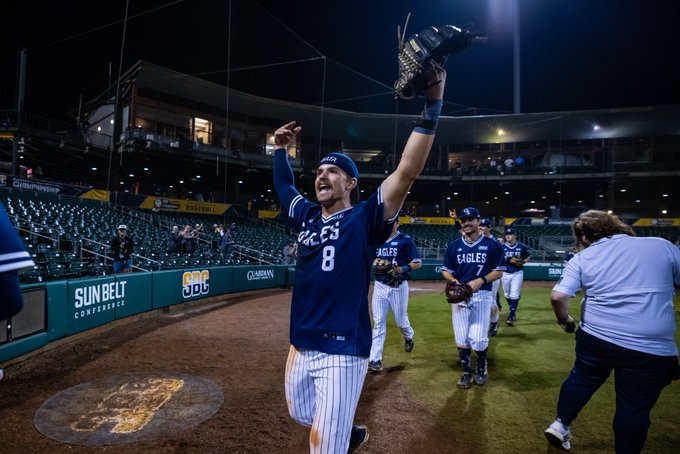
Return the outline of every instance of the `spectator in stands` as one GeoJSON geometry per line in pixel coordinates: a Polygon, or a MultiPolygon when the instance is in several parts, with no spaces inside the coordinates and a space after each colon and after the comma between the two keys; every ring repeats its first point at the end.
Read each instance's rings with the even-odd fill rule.
{"type": "Polygon", "coordinates": [[[168,235],[167,252],[170,253],[174,253],[179,252],[180,248],[180,243],[181,239],[179,229],[177,225],[174,225],[168,235]]]}
{"type": "Polygon", "coordinates": [[[514,159],[513,161],[512,157],[508,157],[504,162],[505,168],[505,172],[509,174],[509,172],[510,174],[514,164],[514,159]]]}
{"type": "Polygon", "coordinates": [[[186,224],[181,234],[181,252],[191,254],[195,251],[196,242],[196,235],[195,231],[190,224],[186,224]]]}
{"type": "Polygon", "coordinates": [[[296,243],[292,241],[288,241],[283,248],[283,265],[291,265],[295,263],[297,249],[296,247],[296,243]]]}
{"type": "Polygon", "coordinates": [[[217,230],[220,236],[218,243],[219,252],[225,255],[230,253],[231,245],[231,237],[229,233],[229,230],[225,230],[225,229],[221,224],[217,230]]]}
{"type": "Polygon", "coordinates": [[[238,228],[236,223],[234,222],[233,221],[230,225],[228,233],[229,233],[230,237],[232,240],[237,236],[238,232],[238,228]]]}
{"type": "Polygon", "coordinates": [[[114,236],[110,241],[110,246],[113,257],[113,274],[128,273],[132,271],[131,256],[134,251],[134,246],[133,239],[127,236],[127,229],[126,225],[122,224],[118,226],[118,235],[114,236]]]}

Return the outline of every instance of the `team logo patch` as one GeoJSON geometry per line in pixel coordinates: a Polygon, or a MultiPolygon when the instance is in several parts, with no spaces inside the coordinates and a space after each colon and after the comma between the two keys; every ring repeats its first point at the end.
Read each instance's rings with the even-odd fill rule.
{"type": "Polygon", "coordinates": [[[488,247],[486,246],[479,246],[479,250],[488,250],[488,247]]]}

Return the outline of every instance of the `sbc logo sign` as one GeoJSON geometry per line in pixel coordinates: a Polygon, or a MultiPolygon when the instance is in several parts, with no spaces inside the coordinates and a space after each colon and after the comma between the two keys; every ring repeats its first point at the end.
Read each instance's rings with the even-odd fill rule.
{"type": "Polygon", "coordinates": [[[182,278],[182,292],[183,298],[188,298],[203,295],[207,295],[209,292],[209,270],[203,270],[201,271],[188,271],[183,273],[182,278]]]}

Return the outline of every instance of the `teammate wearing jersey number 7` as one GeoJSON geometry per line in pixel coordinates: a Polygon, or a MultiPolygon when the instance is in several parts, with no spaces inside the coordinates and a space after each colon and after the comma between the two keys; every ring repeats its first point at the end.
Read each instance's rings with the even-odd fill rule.
{"type": "Polygon", "coordinates": [[[298,231],[298,253],[290,319],[290,349],[286,365],[285,392],[290,415],[297,422],[311,428],[309,440],[310,453],[351,453],[369,438],[366,426],[352,425],[366,374],[372,339],[368,300],[368,293],[371,263],[377,247],[386,241],[409,190],[423,168],[432,145],[442,105],[446,72],[438,65],[433,63],[425,73],[429,83],[425,90],[426,102],[425,108],[406,144],[398,166],[367,199],[352,205],[353,196],[358,193],[359,172],[351,158],[340,152],[330,153],[319,161],[315,182],[316,203],[303,198],[295,187],[294,175],[288,159],[287,147],[295,144],[303,128],[292,120],[275,131],[274,183],[283,209],[287,213],[291,226],[298,231]]]}
{"type": "Polygon", "coordinates": [[[476,357],[476,369],[473,381],[479,385],[483,385],[488,381],[487,356],[489,340],[488,335],[491,305],[496,303],[492,294],[492,283],[501,277],[504,266],[501,246],[494,239],[483,236],[480,231],[480,213],[475,207],[463,208],[458,217],[461,223],[463,236],[451,242],[446,250],[442,275],[445,280],[456,282],[467,283],[474,292],[472,298],[468,301],[451,305],[454,335],[459,357],[463,370],[463,374],[457,383],[459,388],[470,388],[473,380],[471,358],[474,349],[476,357]]]}

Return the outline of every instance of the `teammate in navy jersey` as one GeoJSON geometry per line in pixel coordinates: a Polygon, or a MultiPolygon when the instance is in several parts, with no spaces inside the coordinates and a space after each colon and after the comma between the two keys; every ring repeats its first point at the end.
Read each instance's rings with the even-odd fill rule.
{"type": "Polygon", "coordinates": [[[388,238],[394,222],[411,186],[422,170],[433,142],[434,134],[443,103],[445,71],[434,63],[426,72],[428,83],[425,108],[406,144],[398,166],[367,199],[351,206],[352,193],[357,193],[359,173],[355,164],[347,155],[338,152],[330,153],[320,161],[315,181],[316,204],[303,198],[295,187],[294,175],[288,159],[287,149],[303,129],[292,120],[275,131],[274,183],[283,209],[287,213],[292,227],[298,231],[298,254],[291,308],[290,331],[291,346],[286,366],[285,389],[289,412],[294,420],[311,428],[309,440],[310,453],[350,453],[369,438],[366,426],[353,426],[354,416],[366,374],[372,339],[368,300],[370,268],[376,249],[388,238]]]}
{"type": "MultiPolygon", "coordinates": [[[[0,321],[10,318],[20,312],[23,307],[23,299],[18,272],[24,270],[34,267],[35,265],[30,255],[26,250],[20,238],[14,229],[8,217],[2,204],[0,202],[0,238],[3,238],[0,242],[0,321]]],[[[0,368],[0,380],[5,377],[4,370],[0,368]]]]}
{"type": "Polygon", "coordinates": [[[30,255],[26,250],[20,238],[14,229],[5,211],[4,207],[0,203],[0,237],[3,239],[0,242],[0,321],[4,320],[13,316],[20,312],[23,307],[23,300],[18,272],[35,267],[34,263],[30,255]]]}
{"type": "Polygon", "coordinates": [[[476,371],[473,380],[480,385],[484,385],[488,379],[487,361],[488,343],[488,335],[491,305],[495,303],[492,293],[492,282],[500,278],[504,267],[501,247],[495,240],[481,235],[479,227],[480,223],[480,212],[472,206],[462,210],[458,217],[461,223],[463,236],[451,242],[446,251],[442,273],[444,280],[465,283],[472,287],[474,293],[470,301],[452,305],[452,317],[454,334],[463,373],[458,382],[459,388],[469,388],[473,382],[471,359],[472,349],[476,352],[476,371]]]}
{"type": "Polygon", "coordinates": [[[383,369],[382,354],[387,332],[386,327],[388,311],[391,307],[396,323],[404,338],[405,352],[411,352],[414,346],[414,331],[408,318],[408,304],[410,271],[422,267],[422,261],[411,237],[398,231],[399,221],[397,217],[390,238],[376,250],[376,257],[390,261],[393,267],[387,276],[376,275],[371,305],[374,323],[372,335],[372,344],[369,359],[369,369],[378,373],[383,369]]]}
{"type": "Polygon", "coordinates": [[[509,306],[509,313],[506,322],[509,326],[513,326],[516,319],[516,313],[521,296],[521,289],[523,282],[524,273],[522,268],[526,262],[530,260],[530,253],[528,247],[522,243],[516,240],[517,232],[512,228],[506,228],[505,233],[505,241],[503,245],[503,251],[505,263],[505,270],[501,279],[501,283],[505,297],[509,306]]]}

